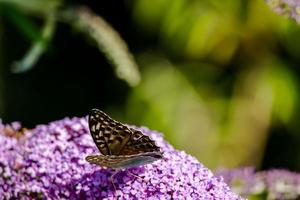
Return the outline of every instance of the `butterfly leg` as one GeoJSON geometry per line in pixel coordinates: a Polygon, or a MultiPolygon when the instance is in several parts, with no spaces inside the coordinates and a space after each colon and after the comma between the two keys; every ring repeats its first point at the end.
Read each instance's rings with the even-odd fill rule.
{"type": "Polygon", "coordinates": [[[127,170],[127,173],[134,177],[139,179],[143,181],[144,179],[141,177],[127,170]]]}
{"type": "Polygon", "coordinates": [[[119,174],[119,170],[117,170],[111,175],[110,179],[115,191],[116,192],[117,192],[116,187],[114,183],[114,177],[118,172],[119,174]]]}

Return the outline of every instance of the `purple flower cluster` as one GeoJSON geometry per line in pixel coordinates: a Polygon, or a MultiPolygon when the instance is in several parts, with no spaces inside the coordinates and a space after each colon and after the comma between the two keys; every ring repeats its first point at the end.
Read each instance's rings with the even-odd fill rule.
{"type": "Polygon", "coordinates": [[[175,150],[171,145],[164,141],[162,135],[157,132],[144,128],[139,128],[143,133],[153,138],[164,153],[164,159],[155,162],[151,164],[122,171],[114,176],[114,180],[117,190],[115,191],[111,182],[110,178],[114,171],[110,169],[105,169],[98,166],[89,164],[85,161],[85,157],[90,154],[99,153],[89,133],[86,118],[77,118],[69,119],[67,118],[62,120],[53,122],[47,125],[39,125],[35,129],[25,131],[21,137],[15,137],[5,134],[11,127],[0,124],[0,198],[9,199],[13,198],[20,199],[117,199],[152,199],[224,199],[233,200],[242,198],[232,192],[222,178],[214,176],[211,171],[206,168],[193,157],[182,151],[175,150]],[[140,177],[140,178],[132,175],[132,173],[140,177]]]}
{"type": "Polygon", "coordinates": [[[244,197],[247,197],[265,195],[267,199],[296,199],[300,198],[300,173],[291,172],[286,170],[276,169],[258,172],[255,172],[254,168],[250,167],[231,170],[221,170],[216,174],[223,177],[225,182],[229,184],[234,192],[239,194],[244,197]]]}
{"type": "Polygon", "coordinates": [[[300,23],[300,1],[298,0],[265,0],[267,4],[271,7],[271,9],[280,14],[292,18],[298,22],[296,23],[300,23]]]}

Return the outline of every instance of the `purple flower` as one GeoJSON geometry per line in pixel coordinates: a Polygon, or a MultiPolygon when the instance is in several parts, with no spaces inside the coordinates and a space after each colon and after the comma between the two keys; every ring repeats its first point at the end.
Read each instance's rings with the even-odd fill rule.
{"type": "Polygon", "coordinates": [[[77,118],[69,119],[67,118],[62,120],[53,122],[47,125],[40,125],[30,131],[25,131],[23,135],[17,139],[1,133],[6,126],[0,124],[0,196],[6,198],[29,199],[27,198],[42,199],[46,198],[55,199],[113,199],[118,196],[121,199],[226,199],[243,199],[232,192],[222,179],[213,175],[211,171],[206,168],[193,157],[182,151],[175,150],[172,146],[165,141],[160,133],[148,129],[144,127],[139,128],[144,134],[148,135],[154,140],[164,153],[164,159],[157,161],[152,164],[129,169],[118,173],[113,179],[118,191],[115,191],[111,182],[110,178],[114,171],[110,169],[105,169],[98,166],[89,164],[85,161],[85,157],[90,154],[99,153],[89,133],[86,118],[77,118]]]}
{"type": "Polygon", "coordinates": [[[271,199],[297,199],[297,197],[300,197],[300,174],[292,172],[285,170],[281,170],[277,169],[279,170],[271,170],[263,172],[258,173],[257,176],[261,178],[265,182],[268,193],[268,198],[271,199]]]}
{"type": "Polygon", "coordinates": [[[247,197],[265,194],[267,199],[296,199],[300,197],[300,174],[292,172],[285,170],[274,169],[260,172],[255,172],[253,167],[246,167],[248,168],[243,168],[231,170],[220,170],[217,174],[224,177],[224,181],[230,185],[233,191],[243,196],[243,197],[247,197]],[[239,181],[239,185],[235,184],[239,181]]]}
{"type": "Polygon", "coordinates": [[[232,170],[222,169],[218,171],[217,175],[221,175],[224,179],[224,181],[230,185],[233,191],[241,195],[242,196],[247,197],[248,194],[253,192],[256,183],[255,180],[256,180],[255,176],[255,172],[254,168],[250,167],[245,167],[247,168],[242,168],[234,170],[232,170]]]}
{"type": "Polygon", "coordinates": [[[267,4],[271,7],[271,9],[280,14],[292,18],[298,22],[296,23],[300,23],[300,1],[298,0],[265,0],[267,4]]]}

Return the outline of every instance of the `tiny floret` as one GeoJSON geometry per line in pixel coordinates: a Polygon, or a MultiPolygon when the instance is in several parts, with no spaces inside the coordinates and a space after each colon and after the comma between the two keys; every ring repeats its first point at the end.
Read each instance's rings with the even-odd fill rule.
{"type": "Polygon", "coordinates": [[[8,125],[4,125],[0,122],[0,197],[6,199],[204,199],[222,199],[239,200],[243,198],[231,191],[222,178],[216,176],[193,157],[182,151],[177,150],[164,140],[161,134],[144,127],[134,127],[155,142],[163,154],[163,158],[155,161],[150,164],[125,169],[114,176],[115,190],[109,177],[114,173],[113,169],[91,164],[84,159],[90,154],[100,154],[89,132],[87,118],[66,118],[62,120],[52,122],[47,125],[39,125],[31,130],[25,130],[21,136],[16,137],[5,134],[7,128],[15,129],[8,125]]]}

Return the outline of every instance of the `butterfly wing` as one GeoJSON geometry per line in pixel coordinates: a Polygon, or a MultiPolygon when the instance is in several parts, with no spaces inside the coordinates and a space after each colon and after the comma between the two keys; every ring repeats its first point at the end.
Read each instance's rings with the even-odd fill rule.
{"type": "Polygon", "coordinates": [[[144,153],[132,155],[117,155],[119,156],[113,155],[108,156],[100,155],[90,155],[86,157],[87,161],[92,164],[96,164],[100,166],[108,167],[116,169],[121,169],[133,167],[148,164],[162,158],[162,154],[159,152],[144,152],[144,153]]]}
{"type": "Polygon", "coordinates": [[[89,126],[92,137],[96,145],[100,152],[104,155],[119,155],[121,151],[128,142],[130,140],[132,133],[129,128],[122,124],[114,120],[100,110],[96,109],[92,109],[89,115],[89,126]]]}
{"type": "Polygon", "coordinates": [[[150,137],[143,134],[142,132],[132,128],[130,128],[132,134],[126,145],[124,147],[120,153],[120,155],[131,155],[149,152],[156,152],[154,153],[160,152],[160,149],[150,137]]]}

